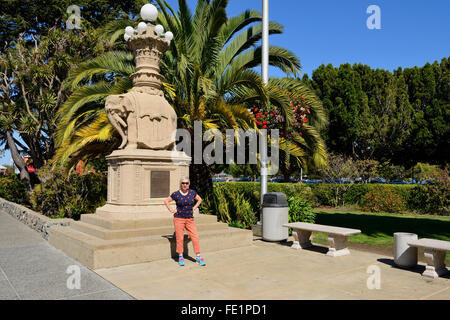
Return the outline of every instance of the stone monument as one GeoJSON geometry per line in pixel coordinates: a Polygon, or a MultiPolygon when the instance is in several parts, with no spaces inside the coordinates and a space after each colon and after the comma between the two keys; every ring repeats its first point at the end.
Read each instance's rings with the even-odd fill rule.
{"type": "MultiPolygon", "coordinates": [[[[126,27],[124,37],[135,55],[136,71],[132,76],[133,86],[129,93],[109,96],[105,103],[105,110],[110,123],[119,133],[122,139],[121,146],[108,157],[108,184],[107,205],[97,209],[95,214],[83,214],[80,221],[72,221],[69,227],[52,227],[49,232],[49,243],[91,269],[98,269],[147,262],[176,256],[176,243],[174,234],[173,217],[164,204],[164,200],[173,192],[178,190],[181,178],[188,177],[191,158],[185,154],[175,150],[175,132],[177,128],[177,115],[164,97],[161,87],[163,77],[159,72],[159,65],[164,52],[169,49],[169,44],[173,36],[169,31],[163,35],[163,26],[140,22],[136,31],[131,27],[126,27]]],[[[233,228],[229,228],[227,224],[217,222],[217,217],[212,215],[199,215],[198,208],[194,215],[200,238],[202,252],[207,252],[252,245],[252,231],[233,228]]],[[[141,15],[144,20],[155,21],[158,13],[154,5],[146,4],[141,10],[141,15]]],[[[185,239],[185,255],[193,251],[192,243],[185,239]]]]}
{"type": "Polygon", "coordinates": [[[129,219],[132,215],[137,218],[149,218],[153,215],[166,211],[163,200],[179,188],[179,182],[181,178],[189,176],[189,165],[192,159],[185,154],[175,151],[175,135],[177,127],[177,116],[171,105],[167,102],[161,89],[161,84],[164,78],[160,73],[159,65],[164,52],[169,49],[169,41],[157,33],[154,25],[144,23],[145,27],[138,28],[137,34],[131,34],[128,43],[135,57],[136,71],[131,77],[133,82],[133,88],[126,94],[108,96],[105,103],[105,110],[111,124],[119,133],[122,139],[120,148],[107,157],[108,163],[108,193],[107,204],[97,210],[97,214],[107,217],[124,218],[129,219]]]}

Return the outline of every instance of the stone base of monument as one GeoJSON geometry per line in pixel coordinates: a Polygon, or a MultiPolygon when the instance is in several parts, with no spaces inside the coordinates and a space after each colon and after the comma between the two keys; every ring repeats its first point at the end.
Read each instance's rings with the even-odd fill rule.
{"type": "MultiPolygon", "coordinates": [[[[50,232],[49,243],[92,270],[147,262],[177,257],[176,248],[176,242],[171,214],[167,213],[164,218],[162,215],[149,219],[115,219],[97,214],[90,214],[82,215],[81,221],[76,221],[69,227],[53,227],[50,232]]],[[[195,219],[200,239],[201,250],[203,254],[221,250],[252,245],[253,238],[252,231],[228,227],[226,223],[218,223],[216,216],[201,215],[197,214],[195,219]]],[[[189,238],[185,234],[185,256],[195,257],[192,244],[189,238]]]]}
{"type": "MultiPolygon", "coordinates": [[[[108,200],[106,205],[97,209],[95,214],[83,214],[81,220],[73,222],[69,227],[53,227],[49,234],[49,243],[91,269],[98,269],[145,262],[176,257],[176,240],[174,235],[173,216],[164,205],[164,200],[173,192],[178,191],[180,179],[189,176],[189,166],[191,158],[182,153],[167,151],[137,150],[114,151],[108,158],[108,200]]],[[[250,245],[253,240],[252,232],[248,230],[229,228],[227,224],[217,222],[217,216],[200,215],[197,210],[195,219],[199,234],[202,253],[250,245]]],[[[185,245],[185,254],[195,256],[192,244],[186,234],[185,245]]]]}
{"type": "MultiPolygon", "coordinates": [[[[81,221],[72,223],[68,228],[52,227],[49,233],[49,243],[92,269],[105,268],[169,258],[175,256],[176,240],[174,236],[173,218],[164,205],[164,200],[180,188],[180,180],[189,176],[189,166],[192,160],[184,153],[172,150],[176,143],[177,115],[175,111],[165,98],[160,84],[164,78],[159,72],[162,55],[170,48],[169,42],[155,32],[155,26],[149,23],[145,29],[139,28],[138,33],[133,35],[128,42],[135,58],[136,72],[130,76],[134,87],[127,93],[108,96],[105,101],[105,111],[111,125],[122,138],[122,145],[108,157],[108,169],[107,204],[92,214],[82,215],[81,221]]],[[[253,239],[251,231],[229,228],[226,224],[218,223],[215,216],[202,216],[197,214],[195,218],[198,229],[202,253],[231,248],[250,245],[253,239]]],[[[191,243],[187,238],[185,254],[195,256],[191,243]]]]}

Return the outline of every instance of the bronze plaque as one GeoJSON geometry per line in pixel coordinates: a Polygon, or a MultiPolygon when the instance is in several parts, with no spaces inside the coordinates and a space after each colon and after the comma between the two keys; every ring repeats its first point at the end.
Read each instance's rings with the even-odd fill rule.
{"type": "Polygon", "coordinates": [[[170,171],[152,171],[151,174],[151,184],[150,188],[151,192],[151,198],[165,198],[169,196],[170,190],[170,171]]]}

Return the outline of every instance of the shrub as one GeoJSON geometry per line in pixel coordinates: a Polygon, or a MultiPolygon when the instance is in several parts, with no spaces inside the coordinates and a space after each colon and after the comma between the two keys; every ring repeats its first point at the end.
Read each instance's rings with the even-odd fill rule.
{"type": "MultiPolygon", "coordinates": [[[[235,188],[230,188],[224,184],[214,186],[212,194],[205,197],[205,200],[200,207],[200,212],[203,214],[216,214],[219,221],[227,223],[238,223],[241,227],[248,228],[255,224],[258,220],[255,209],[250,200],[247,198],[246,193],[241,192],[242,186],[235,188]]],[[[254,196],[254,193],[250,193],[247,189],[247,193],[254,196]]]]}
{"type": "Polygon", "coordinates": [[[245,225],[238,221],[233,221],[229,223],[229,227],[244,229],[247,229],[245,225]]]}
{"type": "Polygon", "coordinates": [[[289,208],[289,222],[300,222],[315,223],[315,214],[309,202],[305,200],[298,196],[288,198],[289,208]]]}
{"type": "Polygon", "coordinates": [[[313,187],[313,193],[315,201],[315,203],[319,206],[335,206],[336,204],[335,196],[336,192],[336,185],[330,184],[318,184],[313,187]]]}
{"type": "MultiPolygon", "coordinates": [[[[248,182],[228,182],[226,183],[214,183],[213,191],[210,195],[206,196],[202,204],[199,209],[202,214],[214,214],[218,216],[218,220],[227,223],[238,222],[248,228],[255,224],[260,218],[260,212],[261,208],[260,201],[260,183],[248,182]]],[[[308,201],[313,202],[314,198],[313,192],[310,186],[300,184],[268,183],[268,192],[281,192],[286,194],[287,198],[294,197],[300,197],[308,201]]]]}
{"type": "Polygon", "coordinates": [[[230,208],[233,215],[233,221],[238,221],[242,223],[246,228],[251,228],[255,224],[256,224],[258,220],[254,211],[250,204],[250,202],[246,200],[243,194],[237,192],[233,192],[229,194],[230,198],[230,208]]]}
{"type": "Polygon", "coordinates": [[[351,204],[360,205],[364,195],[368,193],[373,186],[374,185],[368,184],[355,184],[351,186],[351,187],[344,195],[343,197],[346,204],[351,204]]]}
{"type": "Polygon", "coordinates": [[[80,175],[76,173],[72,173],[67,176],[63,174],[62,170],[57,169],[53,170],[44,167],[39,173],[42,183],[33,190],[32,195],[32,202],[33,208],[45,215],[54,218],[60,218],[64,217],[71,218],[78,220],[81,214],[95,212],[95,209],[106,203],[107,189],[106,177],[102,174],[95,173],[91,173],[80,175]]]}
{"type": "Polygon", "coordinates": [[[410,199],[411,207],[412,207],[422,213],[442,215],[450,215],[450,198],[449,200],[450,187],[449,182],[450,182],[448,169],[440,170],[440,175],[433,179],[431,184],[420,186],[415,186],[411,193],[410,199]]]}
{"type": "Polygon", "coordinates": [[[22,183],[16,174],[9,174],[11,175],[0,177],[0,197],[1,197],[9,201],[14,202],[18,204],[29,204],[29,195],[26,187],[24,183],[22,183]]]}
{"type": "Polygon", "coordinates": [[[406,210],[406,201],[397,193],[391,188],[390,188],[377,185],[372,188],[362,197],[361,204],[363,210],[373,212],[380,212],[401,213],[406,210]]]}
{"type": "MultiPolygon", "coordinates": [[[[268,183],[268,192],[284,192],[288,198],[299,197],[309,202],[314,207],[343,205],[357,205],[370,212],[370,203],[373,208],[387,212],[402,212],[406,209],[420,213],[449,214],[448,192],[449,185],[443,182],[439,185],[396,185],[374,184],[310,184],[274,183],[268,183]],[[373,202],[368,202],[368,193],[373,195],[377,192],[386,195],[386,206],[377,205],[373,202]],[[395,207],[389,208],[388,197],[392,197],[391,202],[395,207]],[[394,204],[399,204],[400,209],[394,204]],[[372,191],[375,187],[378,191],[372,191]]],[[[260,183],[252,182],[225,182],[223,183],[214,183],[214,190],[212,194],[207,196],[199,211],[203,213],[217,215],[220,221],[229,223],[235,221],[247,221],[247,226],[255,219],[260,220],[260,183]],[[236,212],[238,205],[231,202],[236,192],[249,204],[254,216],[248,216],[249,209],[246,204],[242,204],[245,214],[240,216],[236,212]]]]}

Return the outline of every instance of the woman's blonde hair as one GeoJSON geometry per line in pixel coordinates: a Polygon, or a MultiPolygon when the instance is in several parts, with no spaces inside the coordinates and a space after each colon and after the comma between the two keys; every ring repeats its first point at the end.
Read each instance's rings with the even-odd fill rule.
{"type": "Polygon", "coordinates": [[[189,177],[185,177],[181,179],[180,180],[180,189],[181,187],[182,183],[185,179],[186,180],[190,183],[190,181],[189,177]]]}

